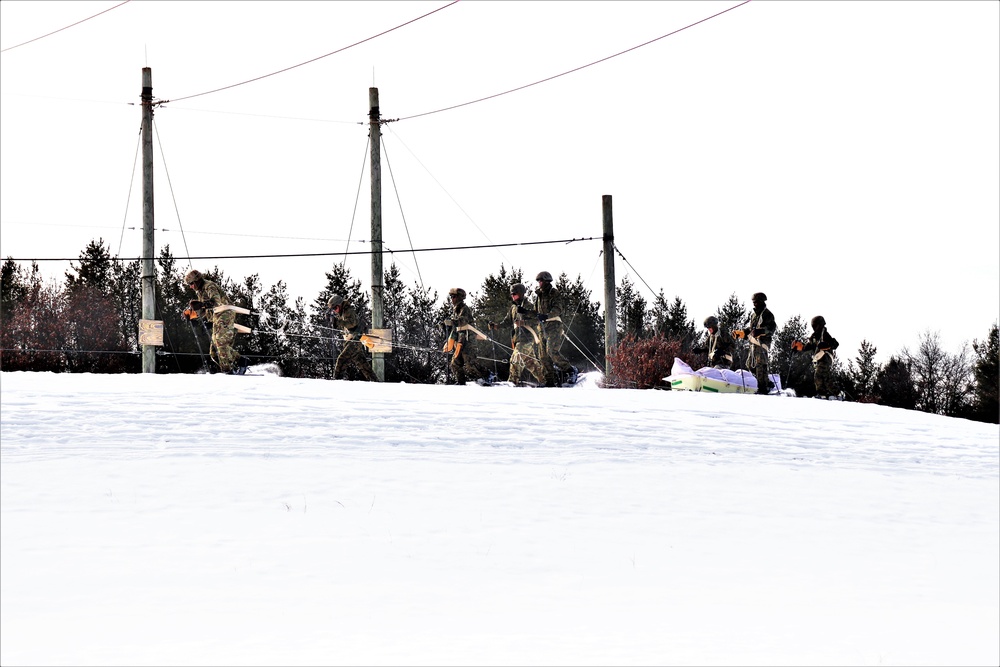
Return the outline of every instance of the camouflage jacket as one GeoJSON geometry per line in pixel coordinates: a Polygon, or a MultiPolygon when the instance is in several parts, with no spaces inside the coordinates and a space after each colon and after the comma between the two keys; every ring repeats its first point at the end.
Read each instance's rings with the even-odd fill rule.
{"type": "Polygon", "coordinates": [[[818,361],[829,354],[831,358],[835,356],[834,351],[839,347],[839,343],[833,336],[829,334],[825,325],[820,332],[814,332],[803,345],[803,351],[815,351],[813,357],[814,361],[818,361]]]}
{"type": "Polygon", "coordinates": [[[206,320],[214,323],[219,316],[214,313],[212,309],[218,306],[225,305],[230,305],[230,301],[215,282],[205,279],[202,284],[202,288],[196,291],[196,300],[206,303],[205,318],[206,320]]]}
{"type": "Polygon", "coordinates": [[[333,327],[341,329],[344,333],[344,340],[352,340],[358,337],[362,332],[361,320],[354,306],[347,301],[344,301],[340,313],[330,312],[330,320],[333,327]]]}
{"type": "Polygon", "coordinates": [[[756,344],[766,348],[770,347],[772,337],[777,328],[775,319],[770,310],[765,307],[759,314],[755,310],[751,317],[748,334],[755,329],[760,329],[765,332],[760,335],[755,337],[758,342],[756,344]]]}
{"type": "Polygon", "coordinates": [[[450,326],[449,339],[464,343],[470,340],[470,331],[461,327],[474,324],[474,318],[470,307],[463,301],[455,305],[450,320],[451,324],[450,326]]]}
{"type": "Polygon", "coordinates": [[[728,362],[733,363],[733,341],[731,335],[727,332],[724,333],[721,329],[714,334],[708,334],[708,342],[707,351],[710,364],[721,362],[724,357],[728,362]]]}
{"type": "Polygon", "coordinates": [[[503,325],[509,322],[513,324],[512,344],[524,342],[539,343],[537,312],[532,305],[522,298],[522,303],[512,303],[507,314],[499,324],[503,325]],[[519,306],[523,312],[518,311],[519,306]]]}
{"type": "Polygon", "coordinates": [[[561,319],[564,304],[562,296],[555,287],[550,287],[546,293],[540,288],[536,288],[535,293],[534,307],[538,314],[543,314],[547,316],[547,319],[543,326],[547,330],[557,326],[561,319]],[[552,324],[548,324],[551,320],[552,324]]]}

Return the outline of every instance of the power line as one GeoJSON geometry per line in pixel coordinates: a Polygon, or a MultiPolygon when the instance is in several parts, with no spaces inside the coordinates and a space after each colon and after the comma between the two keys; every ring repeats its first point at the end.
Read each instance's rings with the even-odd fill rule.
{"type": "Polygon", "coordinates": [[[467,102],[435,110],[389,120],[384,122],[398,122],[455,109],[495,98],[531,87],[584,69],[630,52],[658,41],[721,15],[746,4],[752,0],[745,0],[739,4],[690,24],[666,34],[630,48],[598,60],[546,78],[502,92],[467,102]]]}
{"type": "MultiPolygon", "coordinates": [[[[561,243],[566,244],[584,241],[603,240],[603,237],[585,237],[578,238],[528,242],[477,245],[424,248],[411,249],[403,251],[393,251],[386,249],[382,251],[392,255],[394,252],[407,253],[483,249],[502,247],[529,246],[561,243]]],[[[261,259],[284,258],[323,257],[350,255],[370,255],[375,251],[369,250],[364,251],[313,253],[214,256],[207,256],[187,257],[192,260],[223,259],[261,259]]],[[[8,258],[4,261],[28,262],[63,261],[80,261],[81,257],[63,258],[8,258]]],[[[148,258],[139,257],[135,258],[124,258],[124,261],[141,261],[145,259],[159,259],[159,257],[148,258]]]]}
{"type": "Polygon", "coordinates": [[[394,31],[456,4],[460,0],[454,0],[448,4],[389,29],[334,51],[286,68],[244,81],[204,92],[175,98],[171,100],[160,100],[160,105],[201,96],[229,89],[292,70],[354,47],[394,31]]]}
{"type": "Polygon", "coordinates": [[[46,34],[7,48],[0,49],[0,52],[8,51],[52,35],[80,24],[123,5],[131,1],[132,0],[124,0],[124,1],[99,13],[81,20],[59,29],[46,34]]]}
{"type": "MultiPolygon", "coordinates": [[[[257,238],[287,240],[298,240],[332,242],[349,242],[367,243],[367,240],[358,240],[322,237],[310,237],[256,234],[186,230],[190,234],[230,236],[240,238],[257,238]]],[[[62,223],[51,223],[8,221],[2,221],[1,225],[23,225],[43,227],[63,227],[92,230],[97,229],[118,229],[118,227],[107,225],[74,225],[62,223]]],[[[165,227],[160,228],[154,228],[154,231],[165,232],[178,231],[165,227]]],[[[137,230],[142,228],[133,226],[124,228],[130,230],[137,230]]]]}

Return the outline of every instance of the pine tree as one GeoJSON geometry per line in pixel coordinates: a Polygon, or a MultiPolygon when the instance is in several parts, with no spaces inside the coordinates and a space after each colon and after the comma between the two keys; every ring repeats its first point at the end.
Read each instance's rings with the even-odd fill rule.
{"type": "Polygon", "coordinates": [[[644,338],[649,329],[649,317],[646,309],[647,303],[639,293],[626,274],[623,278],[620,286],[616,288],[618,335],[620,341],[631,335],[634,339],[644,338]]]}
{"type": "MultiPolygon", "coordinates": [[[[750,317],[750,312],[745,304],[738,299],[733,292],[726,302],[718,308],[715,314],[720,321],[720,330],[726,332],[726,335],[731,335],[734,330],[744,330],[748,328],[750,317]]],[[[748,352],[748,344],[746,339],[734,341],[734,351],[733,370],[746,369],[745,364],[748,352]]]]}
{"type": "Polygon", "coordinates": [[[900,357],[893,355],[883,367],[877,373],[875,384],[875,392],[879,403],[883,405],[913,410],[917,403],[917,392],[908,362],[905,356],[900,357]]]}
{"type": "Polygon", "coordinates": [[[857,358],[853,361],[848,361],[847,370],[845,374],[847,380],[850,384],[850,395],[860,402],[875,402],[875,382],[881,367],[875,360],[877,349],[873,344],[866,340],[862,340],[857,358]]]}
{"type": "Polygon", "coordinates": [[[582,278],[579,273],[575,281],[570,282],[565,274],[561,274],[556,284],[557,289],[563,294],[567,314],[563,318],[567,340],[561,349],[568,361],[582,371],[594,367],[598,370],[604,370],[604,321],[599,304],[591,300],[591,291],[584,286],[582,278]]]}
{"type": "Polygon", "coordinates": [[[808,326],[799,314],[790,319],[782,326],[778,328],[773,337],[769,355],[769,372],[780,374],[783,388],[793,389],[798,396],[815,396],[815,386],[811,354],[793,351],[791,345],[794,340],[805,341],[808,337],[808,326]]]}
{"type": "Polygon", "coordinates": [[[972,417],[978,420],[991,423],[1000,423],[1000,398],[998,398],[998,384],[1000,384],[1000,337],[998,337],[998,324],[994,322],[985,340],[981,342],[977,340],[973,340],[973,348],[976,359],[973,363],[973,372],[975,380],[975,385],[972,417]]]}

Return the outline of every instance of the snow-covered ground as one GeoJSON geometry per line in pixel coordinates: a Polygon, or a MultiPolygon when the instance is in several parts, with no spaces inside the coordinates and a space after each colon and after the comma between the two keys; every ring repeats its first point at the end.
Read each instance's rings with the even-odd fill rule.
{"type": "Polygon", "coordinates": [[[4,665],[491,664],[1000,665],[1000,429],[996,426],[877,406],[782,397],[599,389],[592,375],[574,389],[392,385],[255,376],[0,374],[0,585],[0,661],[4,665]]]}

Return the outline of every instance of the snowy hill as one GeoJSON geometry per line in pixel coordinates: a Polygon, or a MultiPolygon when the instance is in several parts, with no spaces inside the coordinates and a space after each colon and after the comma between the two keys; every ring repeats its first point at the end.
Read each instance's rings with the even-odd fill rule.
{"type": "Polygon", "coordinates": [[[0,375],[1,663],[5,664],[963,664],[1000,664],[1000,429],[996,426],[877,406],[780,397],[599,389],[593,376],[573,389],[430,386],[258,377],[4,373],[0,375]]]}

